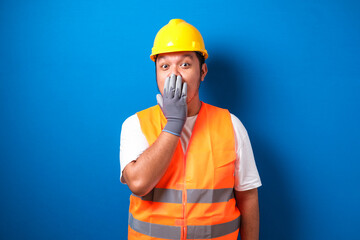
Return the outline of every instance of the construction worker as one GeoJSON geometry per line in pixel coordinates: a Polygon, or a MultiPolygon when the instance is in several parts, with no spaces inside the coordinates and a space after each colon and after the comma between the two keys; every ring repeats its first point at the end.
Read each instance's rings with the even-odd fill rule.
{"type": "Polygon", "coordinates": [[[238,238],[239,230],[242,240],[259,239],[259,213],[257,189],[261,184],[248,135],[239,119],[228,111],[202,102],[199,98],[199,87],[208,71],[205,61],[208,57],[202,36],[195,27],[180,19],[173,19],[157,33],[150,58],[156,64],[156,78],[160,93],[156,96],[158,104],[129,117],[122,125],[120,147],[121,182],[126,183],[131,191],[129,212],[128,239],[222,239],[230,240],[238,238]]]}

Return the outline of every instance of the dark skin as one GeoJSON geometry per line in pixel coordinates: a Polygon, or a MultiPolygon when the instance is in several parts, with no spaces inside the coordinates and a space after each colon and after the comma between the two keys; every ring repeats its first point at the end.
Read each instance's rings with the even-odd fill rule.
{"type": "MultiPolygon", "coordinates": [[[[170,163],[180,137],[166,132],[162,132],[154,143],[146,150],[134,161],[128,164],[123,171],[123,179],[127,184],[132,192],[139,196],[143,196],[150,192],[160,180],[165,173],[170,163]]],[[[187,83],[188,87],[187,101],[188,111],[187,116],[192,116],[197,115],[201,107],[201,102],[199,98],[199,88],[200,84],[204,79],[208,71],[207,66],[205,63],[200,66],[199,60],[194,52],[178,52],[172,53],[160,54],[156,60],[156,66],[157,84],[162,95],[165,79],[172,74],[178,75],[182,76],[183,81],[187,83]]],[[[236,202],[241,214],[240,234],[242,240],[257,240],[259,237],[259,217],[258,194],[257,189],[253,189],[246,191],[235,191],[236,202]]]]}

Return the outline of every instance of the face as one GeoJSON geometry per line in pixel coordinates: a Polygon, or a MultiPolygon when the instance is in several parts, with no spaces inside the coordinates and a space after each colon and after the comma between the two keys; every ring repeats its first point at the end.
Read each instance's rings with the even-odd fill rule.
{"type": "Polygon", "coordinates": [[[159,54],[156,60],[156,74],[158,87],[162,95],[163,93],[164,84],[166,78],[173,74],[181,76],[183,81],[187,83],[188,90],[187,97],[187,103],[199,100],[199,91],[200,82],[203,81],[207,73],[207,67],[205,63],[200,70],[199,61],[195,53],[196,52],[175,52],[173,53],[169,53],[159,54]]]}

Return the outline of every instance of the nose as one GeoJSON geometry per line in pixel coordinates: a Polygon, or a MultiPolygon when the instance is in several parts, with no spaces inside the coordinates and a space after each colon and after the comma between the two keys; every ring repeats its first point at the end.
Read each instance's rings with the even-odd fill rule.
{"type": "Polygon", "coordinates": [[[170,72],[168,76],[169,77],[173,74],[177,76],[181,76],[182,77],[180,72],[176,67],[174,68],[170,71],[170,72]]]}

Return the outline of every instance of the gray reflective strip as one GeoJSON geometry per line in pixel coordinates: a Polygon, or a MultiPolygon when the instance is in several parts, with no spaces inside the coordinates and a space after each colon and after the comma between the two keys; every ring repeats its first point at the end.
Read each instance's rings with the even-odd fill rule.
{"type": "MultiPolygon", "coordinates": [[[[240,216],[232,221],[220,224],[212,225],[191,225],[187,226],[187,239],[208,239],[220,237],[227,235],[234,232],[239,228],[240,224],[240,216]]],[[[179,240],[181,236],[181,227],[176,226],[172,226],[150,223],[138,220],[133,217],[131,213],[129,215],[129,226],[135,231],[152,237],[168,239],[179,240]]]]}
{"type": "Polygon", "coordinates": [[[238,217],[238,218],[232,221],[220,224],[214,225],[210,225],[196,226],[192,225],[187,227],[187,239],[209,239],[224,236],[233,232],[237,230],[240,226],[240,217],[238,217]]]}
{"type": "Polygon", "coordinates": [[[187,202],[190,203],[211,203],[226,202],[233,198],[234,198],[234,189],[232,188],[224,188],[222,189],[188,189],[187,192],[187,202]]]}
{"type": "Polygon", "coordinates": [[[129,226],[135,231],[152,237],[159,238],[178,240],[180,240],[181,234],[181,227],[164,225],[145,222],[133,218],[132,214],[130,212],[129,217],[129,226]]]}
{"type": "MultiPolygon", "coordinates": [[[[187,203],[211,203],[226,202],[233,198],[234,198],[234,192],[233,188],[225,188],[221,189],[187,189],[187,203]]],[[[169,189],[159,188],[154,188],[151,192],[146,195],[142,197],[137,196],[133,194],[135,196],[140,198],[145,201],[161,202],[166,203],[175,203],[182,204],[182,190],[169,189]]]]}
{"type": "MultiPolygon", "coordinates": [[[[145,201],[161,202],[166,203],[177,203],[181,204],[182,202],[182,192],[181,190],[169,189],[158,188],[154,188],[151,192],[144,196],[139,198],[145,201]]],[[[139,196],[133,194],[134,196],[139,197],[139,196]]]]}

